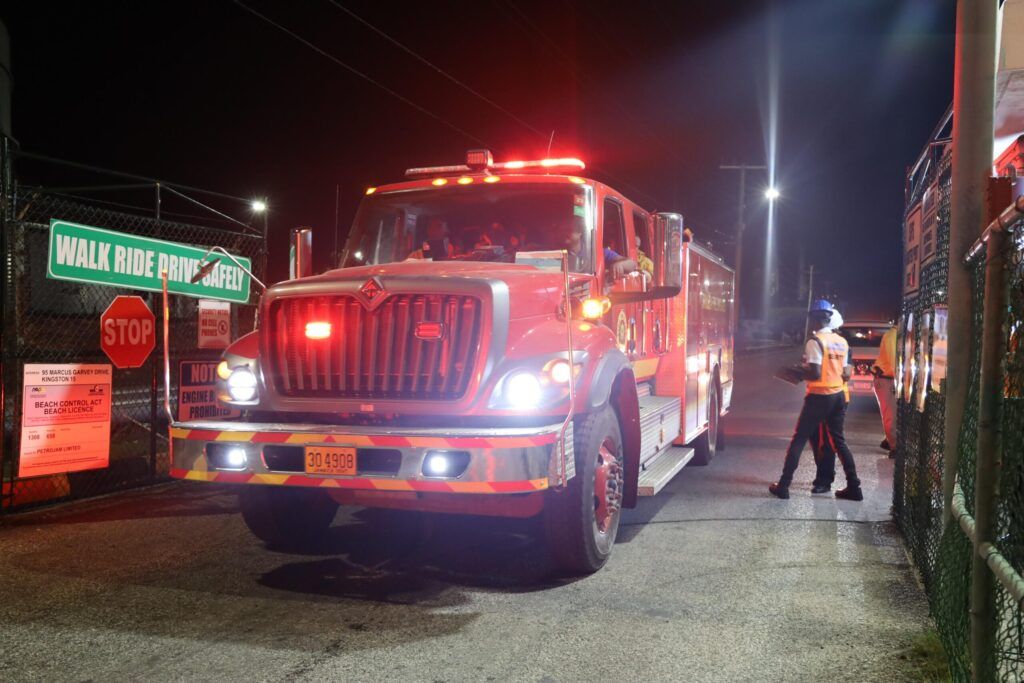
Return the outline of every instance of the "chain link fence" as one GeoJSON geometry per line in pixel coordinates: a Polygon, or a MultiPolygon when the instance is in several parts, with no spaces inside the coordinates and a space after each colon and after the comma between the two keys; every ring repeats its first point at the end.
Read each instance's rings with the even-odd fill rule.
{"type": "MultiPolygon", "coordinates": [[[[936,145],[929,165],[924,165],[919,177],[908,178],[907,213],[922,202],[928,189],[938,192],[935,259],[921,267],[918,290],[903,299],[899,324],[898,359],[898,440],[894,482],[893,509],[912,559],[920,574],[954,680],[969,681],[972,677],[970,606],[973,543],[956,521],[943,529],[944,422],[945,418],[945,307],[948,278],[951,159],[936,145]]],[[[1007,262],[1009,284],[1006,369],[1002,424],[1003,444],[1000,492],[997,504],[996,548],[1018,574],[1024,573],[1024,345],[1018,337],[1024,334],[1024,236],[1019,229],[1012,237],[1007,262]]],[[[970,264],[972,295],[972,328],[970,372],[966,405],[959,439],[957,475],[967,512],[974,515],[984,289],[986,283],[984,250],[970,264]]],[[[999,681],[1024,681],[1024,609],[999,580],[995,581],[996,633],[994,652],[988,653],[999,681]]]]}
{"type": "MultiPolygon", "coordinates": [[[[100,316],[118,294],[140,294],[157,317],[156,330],[162,330],[162,295],[106,286],[47,278],[50,220],[55,219],[206,248],[218,244],[234,254],[250,257],[259,278],[264,242],[261,236],[239,231],[173,221],[106,208],[50,192],[20,189],[6,207],[3,278],[4,359],[2,376],[4,437],[0,467],[0,511],[18,509],[37,503],[91,496],[158,481],[168,476],[167,421],[163,408],[162,335],[157,333],[157,347],[142,367],[134,369],[113,369],[109,467],[26,479],[19,476],[24,366],[29,363],[110,363],[100,346],[100,316]]],[[[174,295],[170,296],[170,337],[172,402],[177,401],[178,361],[218,358],[219,350],[198,350],[198,299],[174,295]]],[[[252,328],[255,305],[231,305],[232,339],[252,328]]]]}

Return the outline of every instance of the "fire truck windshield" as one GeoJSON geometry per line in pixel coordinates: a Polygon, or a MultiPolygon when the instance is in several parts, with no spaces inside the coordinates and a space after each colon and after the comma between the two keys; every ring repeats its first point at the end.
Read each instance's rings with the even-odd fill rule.
{"type": "Polygon", "coordinates": [[[455,186],[371,195],[365,198],[358,212],[345,252],[343,266],[389,263],[411,259],[515,262],[516,252],[569,249],[571,269],[577,272],[593,272],[592,233],[588,187],[517,183],[502,185],[495,183],[476,186],[455,186]]]}

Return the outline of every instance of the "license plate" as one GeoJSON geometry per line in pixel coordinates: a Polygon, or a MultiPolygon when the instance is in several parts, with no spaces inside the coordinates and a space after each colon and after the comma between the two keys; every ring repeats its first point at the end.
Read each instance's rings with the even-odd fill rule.
{"type": "Polygon", "coordinates": [[[310,474],[324,474],[353,476],[357,474],[357,458],[356,449],[351,447],[315,446],[306,446],[304,450],[305,460],[305,473],[310,474]]]}

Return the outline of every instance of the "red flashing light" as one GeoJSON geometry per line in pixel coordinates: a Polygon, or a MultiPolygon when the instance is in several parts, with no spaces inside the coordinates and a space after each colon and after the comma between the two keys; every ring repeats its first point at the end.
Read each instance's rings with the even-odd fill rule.
{"type": "Polygon", "coordinates": [[[427,341],[433,341],[442,339],[444,335],[444,324],[441,322],[421,321],[416,324],[414,333],[416,338],[427,341]]]}
{"type": "Polygon", "coordinates": [[[559,158],[547,158],[535,160],[516,160],[504,162],[494,162],[490,150],[468,150],[465,164],[456,165],[412,168],[406,170],[406,177],[412,177],[463,174],[476,171],[539,169],[584,170],[585,166],[583,161],[575,157],[559,158]]]}
{"type": "Polygon", "coordinates": [[[331,323],[323,321],[312,321],[305,324],[305,335],[308,339],[319,340],[329,338],[331,334],[331,323]]]}

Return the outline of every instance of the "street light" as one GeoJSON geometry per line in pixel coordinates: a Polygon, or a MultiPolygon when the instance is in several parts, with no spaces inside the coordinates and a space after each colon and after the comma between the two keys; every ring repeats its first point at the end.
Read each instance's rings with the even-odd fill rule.
{"type": "Polygon", "coordinates": [[[265,201],[256,199],[251,202],[251,210],[256,213],[264,213],[267,209],[267,205],[265,201]]]}
{"type": "Polygon", "coordinates": [[[765,198],[769,201],[774,201],[780,197],[780,191],[775,187],[770,187],[765,190],[764,194],[765,198]]]}

